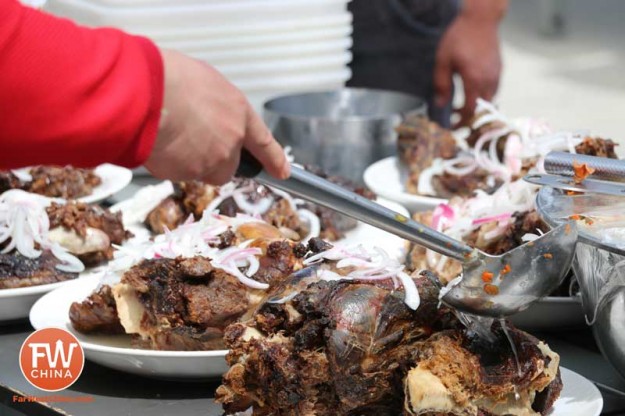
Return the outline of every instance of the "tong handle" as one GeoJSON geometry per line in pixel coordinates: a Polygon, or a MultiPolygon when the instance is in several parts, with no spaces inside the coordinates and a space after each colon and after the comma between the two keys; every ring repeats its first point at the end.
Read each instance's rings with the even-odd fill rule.
{"type": "Polygon", "coordinates": [[[443,255],[465,262],[471,259],[474,251],[471,247],[444,234],[430,228],[366,198],[324,179],[296,166],[291,166],[291,177],[285,180],[276,179],[265,172],[262,168],[258,169],[261,164],[248,152],[243,149],[237,175],[253,179],[262,184],[271,186],[356,219],[426,247],[443,255]]]}
{"type": "Polygon", "coordinates": [[[562,152],[550,152],[545,156],[544,167],[546,172],[551,174],[563,176],[573,177],[574,173],[573,164],[585,164],[590,168],[595,170],[589,177],[596,179],[621,182],[625,182],[625,160],[613,159],[562,152]]]}

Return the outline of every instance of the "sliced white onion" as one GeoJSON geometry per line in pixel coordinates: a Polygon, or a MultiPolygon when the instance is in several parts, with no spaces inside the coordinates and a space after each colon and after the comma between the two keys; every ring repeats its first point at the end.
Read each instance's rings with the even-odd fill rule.
{"type": "Polygon", "coordinates": [[[273,198],[269,196],[261,198],[257,203],[250,203],[247,199],[244,192],[235,192],[232,196],[237,206],[245,212],[250,215],[261,215],[267,212],[273,204],[274,200],[273,198]]]}
{"type": "Polygon", "coordinates": [[[419,175],[417,190],[420,195],[427,195],[436,196],[436,191],[433,186],[432,179],[433,181],[434,176],[440,175],[444,172],[445,168],[442,158],[435,158],[430,166],[422,171],[419,175]]]}
{"type": "Polygon", "coordinates": [[[308,234],[301,241],[305,242],[312,238],[319,237],[321,231],[321,227],[320,220],[318,216],[312,212],[306,209],[299,209],[297,211],[299,218],[307,223],[309,230],[308,234]]]}
{"type": "Polygon", "coordinates": [[[272,192],[286,200],[288,202],[290,206],[293,211],[297,211],[298,209],[297,204],[293,197],[288,193],[279,189],[272,187],[268,187],[272,192]]]}
{"type": "Polygon", "coordinates": [[[416,285],[413,280],[409,275],[402,271],[402,272],[397,273],[397,277],[401,282],[404,289],[405,295],[404,301],[409,308],[415,310],[419,307],[420,303],[420,296],[418,291],[416,285]]]}
{"type": "Polygon", "coordinates": [[[462,273],[460,275],[448,282],[447,285],[440,289],[438,298],[439,300],[439,308],[440,306],[440,302],[442,302],[443,297],[462,281],[463,277],[462,273]]]}
{"type": "Polygon", "coordinates": [[[31,182],[33,179],[32,175],[25,169],[14,169],[16,170],[11,170],[11,173],[19,179],[20,181],[25,182],[31,182]]]}
{"type": "Polygon", "coordinates": [[[55,266],[59,270],[72,273],[78,273],[83,272],[85,268],[83,263],[79,259],[65,251],[61,246],[55,244],[51,246],[51,251],[56,258],[60,260],[63,263],[55,266]]]}
{"type": "Polygon", "coordinates": [[[524,242],[529,242],[534,241],[539,238],[539,235],[531,233],[527,233],[523,235],[521,239],[524,242]]]}
{"type": "Polygon", "coordinates": [[[447,160],[444,161],[444,170],[449,173],[453,175],[460,176],[464,176],[469,174],[477,168],[477,164],[474,158],[470,156],[461,156],[456,158],[447,160]],[[463,167],[459,167],[456,165],[464,165],[463,167]]]}
{"type": "Polygon", "coordinates": [[[352,280],[349,277],[343,276],[337,273],[330,270],[329,270],[324,269],[317,272],[317,276],[322,280],[327,281],[352,280]]]}
{"type": "Polygon", "coordinates": [[[250,278],[246,276],[236,267],[232,266],[228,266],[219,264],[220,265],[214,265],[214,267],[218,268],[230,274],[238,279],[242,283],[251,288],[265,290],[269,288],[269,284],[259,282],[250,278]]]}

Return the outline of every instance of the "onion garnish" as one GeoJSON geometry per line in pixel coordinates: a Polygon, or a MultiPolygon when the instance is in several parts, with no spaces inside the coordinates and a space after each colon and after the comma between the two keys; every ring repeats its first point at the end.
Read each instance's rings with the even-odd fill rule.
{"type": "Polygon", "coordinates": [[[62,263],[55,266],[58,270],[75,273],[81,272],[85,269],[83,263],[64,248],[49,239],[49,219],[46,209],[50,202],[47,198],[20,190],[9,190],[0,195],[0,244],[7,243],[1,253],[8,253],[14,250],[28,258],[37,258],[42,254],[42,250],[48,250],[62,263]]]}
{"type": "Polygon", "coordinates": [[[31,182],[33,179],[32,175],[25,169],[14,169],[16,170],[11,170],[11,173],[19,179],[20,181],[25,182],[31,182]]]}
{"type": "Polygon", "coordinates": [[[320,220],[318,216],[312,212],[306,209],[299,209],[297,212],[300,220],[304,220],[307,224],[309,229],[308,234],[301,240],[305,242],[312,238],[320,236],[321,228],[320,220]]]}
{"type": "Polygon", "coordinates": [[[404,288],[406,305],[412,309],[416,309],[420,303],[418,291],[412,278],[404,272],[404,265],[393,259],[382,249],[374,246],[373,251],[368,251],[361,245],[344,247],[338,246],[312,256],[304,260],[305,265],[315,264],[325,260],[336,261],[335,268],[340,269],[347,269],[345,275],[325,270],[317,274],[323,280],[392,280],[395,287],[398,280],[404,288]]]}
{"type": "Polygon", "coordinates": [[[540,237],[539,235],[531,233],[527,233],[523,235],[521,239],[524,242],[529,242],[534,241],[540,237]]]}
{"type": "Polygon", "coordinates": [[[453,287],[457,286],[461,282],[463,278],[463,277],[462,273],[460,275],[448,282],[445,286],[440,289],[438,298],[439,300],[439,304],[438,306],[440,307],[443,297],[453,289],[453,287]]]}
{"type": "Polygon", "coordinates": [[[512,217],[512,213],[505,213],[501,214],[492,216],[475,219],[472,222],[473,225],[480,225],[491,222],[507,220],[511,218],[512,217]]]}
{"type": "Polygon", "coordinates": [[[269,285],[252,279],[259,269],[260,265],[258,258],[262,253],[262,249],[255,247],[248,247],[250,241],[245,241],[240,245],[222,249],[216,248],[213,244],[219,240],[219,236],[230,229],[236,230],[240,225],[251,222],[259,222],[256,218],[245,215],[239,215],[235,218],[217,215],[213,212],[206,210],[200,221],[194,222],[191,215],[183,225],[176,229],[157,236],[152,240],[146,239],[134,241],[121,247],[115,246],[114,260],[109,263],[109,270],[118,272],[126,270],[146,259],[167,258],[171,259],[180,257],[189,258],[200,256],[211,259],[211,265],[235,277],[242,283],[254,289],[267,289],[269,285]]]}
{"type": "MultiPolygon", "coordinates": [[[[423,170],[420,175],[417,190],[419,194],[436,196],[436,191],[433,185],[434,177],[445,173],[457,176],[465,176],[472,173],[478,168],[487,173],[485,181],[489,186],[493,186],[499,181],[507,183],[517,180],[522,171],[524,164],[534,164],[551,151],[564,151],[575,152],[575,146],[581,142],[584,136],[579,132],[570,132],[554,133],[550,126],[541,120],[531,119],[509,119],[492,104],[479,98],[475,112],[478,116],[471,126],[475,130],[488,126],[476,141],[470,153],[464,152],[457,157],[449,160],[434,159],[429,167],[423,170]],[[499,156],[500,142],[505,139],[503,158],[499,156]]],[[[468,149],[468,144],[461,139],[456,139],[461,141],[460,147],[468,149]]]]}

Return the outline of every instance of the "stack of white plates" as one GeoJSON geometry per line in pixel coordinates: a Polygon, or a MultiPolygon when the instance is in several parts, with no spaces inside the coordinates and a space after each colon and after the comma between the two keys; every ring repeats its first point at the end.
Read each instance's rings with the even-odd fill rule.
{"type": "Polygon", "coordinates": [[[214,65],[248,95],[251,102],[258,108],[263,101],[275,95],[291,92],[339,88],[352,76],[347,66],[351,58],[351,15],[347,10],[347,0],[178,0],[174,2],[167,0],[48,0],[45,9],[54,14],[70,18],[82,24],[94,27],[115,27],[151,38],[161,47],[175,49],[214,65]]]}

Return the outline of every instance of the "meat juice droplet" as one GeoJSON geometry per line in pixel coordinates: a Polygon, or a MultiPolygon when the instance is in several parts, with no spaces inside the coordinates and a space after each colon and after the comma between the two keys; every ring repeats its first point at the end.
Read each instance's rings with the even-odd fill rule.
{"type": "MultiPolygon", "coordinates": [[[[506,326],[505,318],[500,318],[499,320],[501,327],[509,342],[511,347],[512,352],[514,356],[517,369],[517,373],[520,378],[522,375],[518,354],[516,347],[508,330],[506,326]]],[[[519,395],[515,390],[515,397],[518,401],[519,395]]]]}

